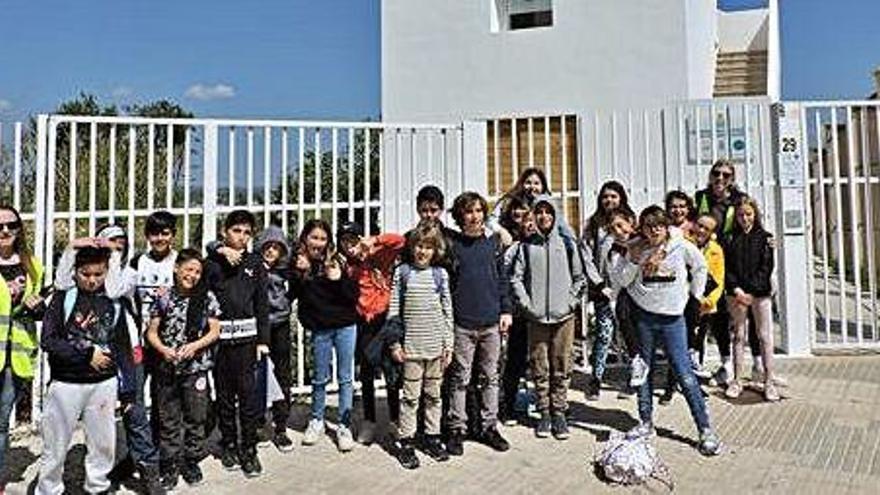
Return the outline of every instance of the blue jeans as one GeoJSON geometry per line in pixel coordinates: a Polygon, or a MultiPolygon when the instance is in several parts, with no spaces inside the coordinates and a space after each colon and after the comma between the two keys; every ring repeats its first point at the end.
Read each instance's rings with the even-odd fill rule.
{"type": "MultiPolygon", "coordinates": [[[[686,325],[683,315],[674,316],[657,314],[637,309],[637,323],[640,341],[640,355],[653,372],[656,359],[656,348],[659,343],[665,346],[667,357],[685,396],[693,418],[700,432],[710,428],[708,413],[697,378],[693,371],[688,353],[686,325]]],[[[638,389],[638,408],[641,422],[652,423],[653,401],[653,381],[649,379],[638,389]]]]}
{"type": "MultiPolygon", "coordinates": [[[[0,374],[0,477],[5,471],[5,457],[8,446],[10,417],[17,395],[17,385],[11,367],[6,367],[0,374]]],[[[5,480],[0,479],[0,490],[4,486],[5,480]]]]}
{"type": "Polygon", "coordinates": [[[347,427],[351,425],[351,413],[353,398],[353,377],[354,357],[356,338],[356,325],[350,325],[345,327],[333,329],[312,329],[314,367],[312,386],[312,400],[311,413],[312,419],[323,420],[326,406],[326,386],[330,380],[333,349],[336,353],[337,372],[337,379],[339,386],[339,423],[347,427]]]}
{"type": "Polygon", "coordinates": [[[152,429],[146,410],[144,396],[144,383],[145,377],[143,364],[136,364],[133,370],[134,379],[133,384],[135,388],[133,402],[125,406],[123,416],[123,422],[125,429],[128,448],[133,460],[140,466],[159,466],[159,451],[153,440],[152,429]]]}
{"type": "Polygon", "coordinates": [[[601,381],[604,375],[608,355],[616,324],[615,315],[610,303],[604,301],[595,303],[596,335],[593,344],[593,349],[591,355],[591,363],[593,370],[593,375],[597,380],[601,381]]]}

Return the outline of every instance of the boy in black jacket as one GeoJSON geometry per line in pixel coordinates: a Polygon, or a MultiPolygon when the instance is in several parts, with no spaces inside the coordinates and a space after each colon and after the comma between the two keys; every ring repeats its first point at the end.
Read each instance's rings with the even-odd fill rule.
{"type": "MultiPolygon", "coordinates": [[[[111,251],[106,248],[84,247],[76,253],[74,262],[76,287],[54,295],[45,315],[41,346],[48,356],[51,373],[51,380],[45,404],[42,429],[44,445],[36,494],[63,493],[63,469],[73,433],[81,417],[85,428],[87,449],[85,490],[90,493],[99,493],[109,490],[111,485],[107,476],[113,466],[115,446],[115,409],[118,388],[117,373],[125,378],[133,367],[132,350],[128,326],[130,307],[125,298],[114,300],[105,295],[104,286],[111,251]]],[[[134,388],[125,386],[127,394],[134,388]]]]}
{"type": "Polygon", "coordinates": [[[269,332],[268,305],[266,291],[267,277],[260,255],[248,252],[247,247],[253,233],[255,220],[250,211],[236,210],[229,214],[224,223],[223,246],[238,255],[238,262],[234,264],[219,250],[210,254],[205,264],[205,279],[208,289],[216,295],[221,309],[221,328],[214,369],[219,424],[223,449],[221,462],[228,471],[239,465],[246,476],[255,477],[261,474],[262,468],[257,456],[256,448],[260,409],[256,390],[255,367],[260,357],[269,353],[269,332]],[[238,419],[241,426],[241,444],[236,423],[236,402],[238,402],[238,419]]]}

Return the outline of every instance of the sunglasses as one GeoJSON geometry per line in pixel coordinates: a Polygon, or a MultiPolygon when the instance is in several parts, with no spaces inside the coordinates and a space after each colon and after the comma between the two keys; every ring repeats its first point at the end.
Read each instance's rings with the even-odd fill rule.
{"type": "Polygon", "coordinates": [[[716,171],[712,171],[712,176],[716,178],[721,178],[728,179],[732,177],[734,175],[730,172],[726,172],[718,170],[714,170],[716,171]]]}
{"type": "Polygon", "coordinates": [[[22,227],[22,223],[19,221],[14,221],[10,222],[0,222],[0,231],[6,230],[10,232],[15,232],[19,231],[22,227]]]}

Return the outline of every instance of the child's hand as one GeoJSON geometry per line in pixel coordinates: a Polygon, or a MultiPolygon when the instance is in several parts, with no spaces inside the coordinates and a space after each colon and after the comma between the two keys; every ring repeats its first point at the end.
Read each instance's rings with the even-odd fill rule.
{"type": "Polygon", "coordinates": [[[86,247],[100,247],[98,242],[96,238],[88,237],[84,237],[82,238],[77,238],[70,242],[70,245],[72,248],[79,249],[86,247]]]}
{"type": "Polygon", "coordinates": [[[102,350],[97,347],[93,347],[92,358],[91,356],[90,364],[93,369],[97,371],[100,371],[105,369],[112,365],[113,361],[108,353],[102,350]]]}
{"type": "Polygon", "coordinates": [[[502,336],[506,336],[509,330],[512,325],[512,315],[504,313],[506,314],[501,314],[499,322],[499,331],[502,336]]]}
{"type": "Polygon", "coordinates": [[[229,264],[233,266],[238,265],[241,261],[242,256],[242,252],[233,249],[226,246],[222,246],[217,249],[218,253],[225,257],[229,264]]]}
{"type": "Polygon", "coordinates": [[[710,313],[712,309],[712,302],[707,298],[703,298],[700,302],[699,315],[702,316],[710,313]]]}
{"type": "Polygon", "coordinates": [[[749,306],[752,302],[752,296],[746,293],[741,289],[735,289],[735,295],[734,297],[736,302],[744,306],[749,306]]]}
{"type": "Polygon", "coordinates": [[[309,270],[311,265],[309,260],[306,255],[302,254],[297,254],[295,265],[295,269],[299,271],[304,272],[309,270]]]}
{"type": "Polygon", "coordinates": [[[401,345],[396,345],[390,352],[391,356],[394,361],[398,363],[402,363],[405,361],[406,357],[405,353],[401,345]]]}
{"type": "Polygon", "coordinates": [[[612,299],[613,295],[613,291],[610,287],[605,287],[601,290],[601,294],[608,299],[612,299]]]}
{"type": "Polygon", "coordinates": [[[508,230],[503,227],[499,227],[497,234],[500,242],[502,246],[507,247],[513,244],[514,241],[512,236],[508,230]]]}
{"type": "Polygon", "coordinates": [[[175,363],[178,359],[178,350],[174,349],[164,346],[158,350],[163,360],[170,363],[175,363]]]}
{"type": "Polygon", "coordinates": [[[45,300],[38,294],[34,294],[29,297],[25,301],[24,299],[24,304],[28,309],[32,310],[45,300]]]}
{"type": "Polygon", "coordinates": [[[256,346],[256,355],[257,361],[258,361],[262,360],[263,356],[269,355],[270,354],[270,350],[268,345],[262,344],[260,344],[256,346]]]}
{"type": "Polygon", "coordinates": [[[452,358],[452,352],[449,350],[444,350],[442,354],[442,366],[444,370],[451,364],[452,358]]]}
{"type": "Polygon", "coordinates": [[[665,249],[659,249],[651,254],[647,260],[643,264],[643,268],[644,272],[648,275],[652,275],[657,273],[662,263],[665,259],[666,255],[665,249]]]}
{"type": "Polygon", "coordinates": [[[339,264],[335,262],[326,264],[326,275],[329,280],[334,281],[340,280],[342,276],[342,270],[339,264]]]}
{"type": "Polygon", "coordinates": [[[190,360],[196,355],[197,351],[197,346],[193,343],[188,343],[177,349],[176,354],[176,359],[180,361],[190,360]]]}

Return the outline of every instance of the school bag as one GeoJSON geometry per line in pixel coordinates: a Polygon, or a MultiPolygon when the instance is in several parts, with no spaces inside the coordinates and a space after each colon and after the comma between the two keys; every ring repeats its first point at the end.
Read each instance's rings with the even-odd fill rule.
{"type": "Polygon", "coordinates": [[[672,492],[674,484],[667,466],[662,461],[647,437],[641,437],[631,438],[620,432],[612,432],[608,441],[602,446],[602,450],[595,458],[595,463],[600,473],[610,482],[622,485],[639,485],[647,483],[650,479],[656,479],[665,485],[672,492]]]}

